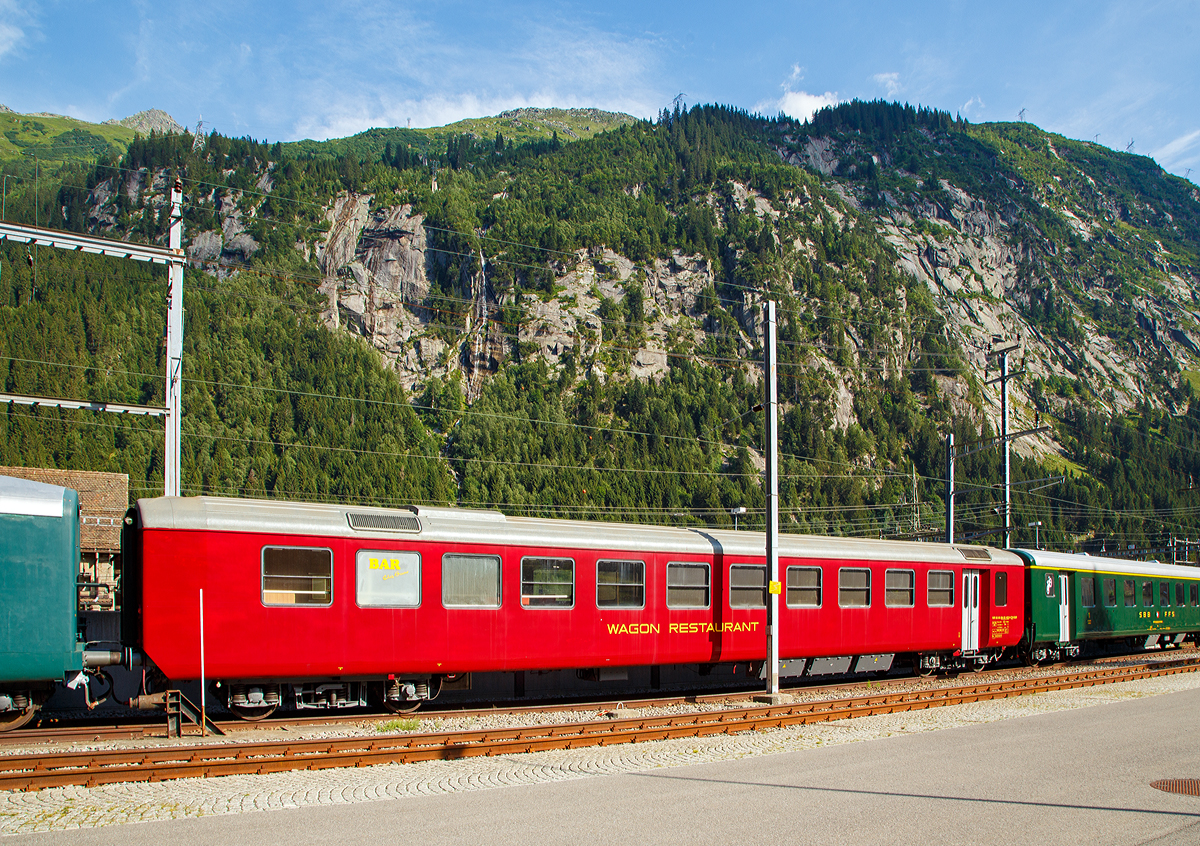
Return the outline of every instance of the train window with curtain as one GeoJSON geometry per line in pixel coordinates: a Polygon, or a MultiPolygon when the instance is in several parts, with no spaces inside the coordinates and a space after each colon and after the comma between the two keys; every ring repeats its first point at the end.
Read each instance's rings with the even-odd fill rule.
{"type": "Polygon", "coordinates": [[[1170,583],[1162,580],[1159,584],[1160,607],[1170,607],[1171,603],[1170,598],[1170,583]]]}
{"type": "Polygon", "coordinates": [[[1007,572],[996,572],[995,580],[994,605],[998,607],[1005,607],[1007,604],[1007,572]]]}
{"type": "Polygon", "coordinates": [[[1136,593],[1135,580],[1128,579],[1124,581],[1124,603],[1125,607],[1134,607],[1136,604],[1136,593]]]}
{"type": "Polygon", "coordinates": [[[1095,581],[1094,577],[1088,576],[1080,576],[1079,580],[1081,591],[1081,602],[1084,607],[1095,607],[1095,581]]]}
{"type": "Polygon", "coordinates": [[[1190,584],[1190,605],[1195,606],[1200,605],[1200,584],[1194,582],[1190,584]]]}
{"type": "Polygon", "coordinates": [[[645,604],[645,566],[643,561],[601,560],[597,562],[597,607],[642,609],[645,604]]]}
{"type": "Polygon", "coordinates": [[[1175,606],[1182,606],[1186,605],[1184,587],[1183,583],[1175,583],[1175,606]]]}
{"type": "Polygon", "coordinates": [[[446,553],[442,559],[442,599],[444,607],[468,607],[499,608],[501,604],[501,559],[497,556],[446,553]]]}
{"type": "Polygon", "coordinates": [[[408,551],[362,549],[356,552],[356,602],[361,607],[419,607],[421,598],[421,559],[419,553],[408,551]]]}
{"type": "Polygon", "coordinates": [[[755,565],[735,564],[730,566],[730,608],[765,608],[767,604],[767,569],[765,565],[755,565]]]}
{"type": "Polygon", "coordinates": [[[822,603],[822,572],[820,568],[791,566],[786,569],[787,588],[786,603],[787,607],[808,607],[819,608],[822,603]]]}
{"type": "Polygon", "coordinates": [[[844,568],[839,570],[839,603],[841,607],[869,607],[871,603],[871,573],[870,569],[844,568]]]}
{"type": "Polygon", "coordinates": [[[269,606],[329,606],[332,602],[332,550],[321,548],[263,547],[262,552],[261,572],[262,578],[262,603],[269,606]]]}
{"type": "Polygon", "coordinates": [[[574,560],[567,558],[537,557],[527,557],[522,559],[521,568],[521,602],[524,607],[535,608],[572,608],[574,603],[574,560]]]}
{"type": "Polygon", "coordinates": [[[927,604],[931,607],[953,607],[955,603],[954,594],[955,576],[953,571],[930,571],[928,575],[927,592],[927,604]]]}
{"type": "Polygon", "coordinates": [[[890,569],[885,571],[885,605],[889,607],[913,607],[915,602],[915,572],[911,570],[890,569]]]}
{"type": "Polygon", "coordinates": [[[669,608],[708,608],[709,604],[710,569],[708,563],[670,562],[667,566],[667,604],[669,608]]]}
{"type": "Polygon", "coordinates": [[[1142,607],[1154,607],[1154,586],[1152,581],[1144,581],[1142,584],[1142,607]]]}
{"type": "Polygon", "coordinates": [[[1116,580],[1112,578],[1107,578],[1103,580],[1104,596],[1104,604],[1108,607],[1114,607],[1117,605],[1116,586],[1115,588],[1116,580]]]}

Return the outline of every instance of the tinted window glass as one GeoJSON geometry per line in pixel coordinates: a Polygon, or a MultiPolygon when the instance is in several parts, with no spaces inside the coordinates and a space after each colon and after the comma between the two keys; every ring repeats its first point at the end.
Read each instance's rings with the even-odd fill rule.
{"type": "Polygon", "coordinates": [[[1136,605],[1135,580],[1128,579],[1124,581],[1124,605],[1127,607],[1132,607],[1136,605]]]}
{"type": "Polygon", "coordinates": [[[843,607],[869,607],[871,603],[871,571],[866,569],[840,569],[839,574],[839,604],[843,607]]]}
{"type": "Polygon", "coordinates": [[[1116,586],[1115,578],[1106,578],[1103,580],[1104,594],[1104,602],[1106,606],[1113,607],[1117,605],[1116,586]]]}
{"type": "Polygon", "coordinates": [[[645,585],[645,566],[643,561],[602,560],[597,562],[597,607],[640,608],[644,607],[645,585]]]}
{"type": "Polygon", "coordinates": [[[1094,577],[1088,576],[1080,576],[1079,580],[1081,591],[1081,599],[1083,607],[1093,607],[1095,604],[1095,597],[1094,592],[1095,582],[1094,577]]]}
{"type": "Polygon", "coordinates": [[[950,571],[929,571],[928,579],[927,604],[932,607],[950,607],[954,605],[954,573],[950,571]]]}
{"type": "Polygon", "coordinates": [[[1190,583],[1190,605],[1197,606],[1200,602],[1200,584],[1194,583],[1190,583]]]}
{"type": "Polygon", "coordinates": [[[1007,605],[1007,573],[1003,572],[997,572],[995,580],[994,604],[998,607],[1003,607],[1007,605]]]}
{"type": "Polygon", "coordinates": [[[1175,606],[1181,606],[1185,605],[1184,587],[1183,583],[1175,583],[1175,606]]]}
{"type": "Polygon", "coordinates": [[[786,569],[787,587],[786,604],[790,607],[820,607],[822,602],[822,572],[820,568],[809,568],[792,566],[786,569]]]}
{"type": "Polygon", "coordinates": [[[262,601],[264,605],[281,606],[327,606],[331,604],[332,594],[332,552],[328,549],[279,547],[265,547],[262,551],[262,601]]]}
{"type": "Polygon", "coordinates": [[[566,558],[527,557],[522,559],[521,603],[524,607],[553,608],[569,608],[573,606],[574,591],[574,560],[566,558]]]}
{"type": "Polygon", "coordinates": [[[499,608],[501,600],[501,560],[496,556],[445,554],[442,560],[442,594],[443,604],[448,607],[480,607],[499,608]]]}
{"type": "Polygon", "coordinates": [[[1142,582],[1142,603],[1143,607],[1152,607],[1154,604],[1154,597],[1153,582],[1149,581],[1142,582]]]}
{"type": "Polygon", "coordinates": [[[885,571],[885,605],[891,607],[910,607],[914,606],[915,584],[915,572],[910,570],[890,570],[885,571]]]}
{"type": "Polygon", "coordinates": [[[673,608],[707,608],[709,604],[709,565],[701,563],[670,562],[667,567],[667,606],[673,608]]]}
{"type": "Polygon", "coordinates": [[[734,608],[765,608],[767,603],[767,574],[765,565],[739,565],[735,564],[730,567],[730,606],[734,608]]]}

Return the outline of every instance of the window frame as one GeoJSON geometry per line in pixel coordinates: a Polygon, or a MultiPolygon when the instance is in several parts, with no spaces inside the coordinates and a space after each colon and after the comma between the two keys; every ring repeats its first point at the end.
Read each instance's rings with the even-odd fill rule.
{"type": "Polygon", "coordinates": [[[728,599],[730,608],[750,610],[766,608],[769,600],[769,591],[767,568],[765,564],[735,563],[729,565],[728,580],[728,599]],[[751,588],[744,586],[737,586],[738,589],[745,592],[761,590],[762,603],[753,605],[741,604],[735,605],[733,601],[735,586],[732,572],[736,569],[761,571],[762,577],[762,587],[751,588]]]}
{"type": "Polygon", "coordinates": [[[954,570],[931,570],[926,573],[927,589],[927,607],[934,608],[956,608],[956,598],[957,576],[954,570]],[[944,575],[948,577],[949,588],[934,588],[932,584],[932,577],[936,575],[940,576],[944,575]],[[932,595],[936,590],[939,594],[948,593],[948,601],[944,603],[932,601],[932,595]]]}
{"type": "MultiPolygon", "coordinates": [[[[636,559],[624,559],[605,558],[596,560],[596,605],[598,609],[637,610],[645,609],[647,600],[647,568],[644,560],[636,559]],[[640,580],[636,585],[641,590],[641,601],[640,605],[622,604],[617,602],[602,604],[600,598],[600,566],[607,563],[614,564],[636,564],[640,566],[640,580]]],[[[624,587],[631,587],[635,583],[619,582],[612,582],[611,586],[618,589],[624,587]]],[[[605,583],[606,588],[611,585],[605,583]]]]}
{"type": "Polygon", "coordinates": [[[1191,582],[1189,593],[1190,606],[1195,607],[1200,605],[1200,583],[1195,582],[1191,582]]]}
{"type": "Polygon", "coordinates": [[[575,607],[576,599],[576,562],[574,558],[566,556],[534,555],[521,556],[519,563],[520,591],[520,605],[527,610],[570,610],[575,607]],[[563,561],[570,562],[570,568],[571,578],[569,583],[570,591],[570,604],[536,604],[526,601],[546,596],[547,595],[527,594],[526,589],[526,584],[567,584],[554,582],[536,582],[526,579],[525,572],[526,562],[535,560],[552,561],[563,561]]]}
{"type": "MultiPolygon", "coordinates": [[[[260,548],[260,564],[259,595],[262,606],[266,608],[327,608],[333,606],[334,596],[334,555],[331,547],[294,546],[275,544],[266,544],[260,548]],[[266,601],[267,588],[265,583],[268,576],[266,572],[266,555],[268,550],[319,552],[324,552],[328,554],[329,569],[327,578],[328,584],[328,601],[323,603],[271,603],[266,601]]],[[[321,578],[309,576],[281,576],[273,574],[271,578],[321,578]]],[[[289,592],[276,590],[276,593],[289,592]]],[[[289,591],[294,595],[297,591],[289,591]]]]}
{"type": "Polygon", "coordinates": [[[1129,608],[1137,607],[1137,590],[1136,579],[1124,579],[1123,595],[1124,607],[1129,608]]]}
{"type": "Polygon", "coordinates": [[[387,609],[392,608],[413,609],[420,608],[423,602],[423,560],[420,552],[413,550],[386,550],[363,547],[354,551],[355,579],[355,607],[366,609],[387,609]],[[417,600],[415,604],[362,604],[359,577],[359,556],[364,554],[389,555],[395,555],[399,554],[416,556],[416,563],[417,573],[416,578],[417,600]]]}
{"type": "Polygon", "coordinates": [[[1154,600],[1154,584],[1153,580],[1146,580],[1142,582],[1142,602],[1141,607],[1155,607],[1154,600]]]}
{"type": "Polygon", "coordinates": [[[1175,600],[1174,605],[1177,607],[1184,607],[1186,604],[1186,590],[1183,582],[1175,582],[1175,600]]]}
{"type": "Polygon", "coordinates": [[[1094,575],[1087,575],[1079,574],[1078,579],[1080,590],[1080,599],[1082,607],[1091,608],[1096,607],[1095,596],[1095,579],[1094,575]]]}
{"type": "Polygon", "coordinates": [[[1114,576],[1113,578],[1104,578],[1102,582],[1104,594],[1104,607],[1117,607],[1117,594],[1116,585],[1117,581],[1114,576]],[[1109,602],[1110,594],[1112,602],[1109,602]]]}
{"type": "Polygon", "coordinates": [[[667,563],[665,572],[666,604],[669,609],[676,610],[706,610],[712,608],[712,566],[707,562],[685,561],[675,561],[667,563]],[[672,588],[684,589],[700,587],[698,585],[680,584],[672,585],[671,576],[674,568],[689,569],[703,569],[706,577],[704,585],[706,600],[704,605],[688,605],[672,604],[671,597],[672,588]]]}
{"type": "Polygon", "coordinates": [[[916,586],[916,575],[914,569],[894,568],[886,568],[885,573],[885,607],[898,608],[915,608],[916,586]],[[894,588],[888,583],[893,574],[906,574],[909,579],[907,588],[894,588]],[[894,591],[908,593],[908,603],[893,603],[889,595],[894,591]]]}
{"type": "Polygon", "coordinates": [[[841,567],[838,571],[838,603],[840,609],[870,609],[872,605],[872,570],[868,567],[841,567]],[[843,602],[843,594],[848,591],[861,591],[865,588],[853,587],[844,587],[843,582],[843,575],[849,573],[866,573],[866,602],[862,604],[854,604],[848,605],[843,602]]]}
{"type": "Polygon", "coordinates": [[[490,554],[450,552],[443,552],[441,559],[441,599],[443,608],[453,610],[495,610],[503,607],[503,560],[500,555],[490,554]],[[497,599],[496,604],[452,604],[447,602],[446,595],[447,580],[446,575],[447,558],[472,559],[488,559],[496,561],[497,577],[497,599]]]}
{"type": "Polygon", "coordinates": [[[1007,571],[1002,570],[998,570],[995,574],[993,596],[993,607],[1007,607],[1008,603],[1008,598],[1007,571]]]}
{"type": "MultiPolygon", "coordinates": [[[[816,566],[789,565],[785,569],[785,607],[790,608],[822,608],[824,595],[823,588],[823,568],[816,566]],[[817,576],[816,592],[817,600],[816,604],[792,603],[790,599],[792,587],[790,583],[790,575],[792,571],[816,572],[817,576]]],[[[797,586],[796,591],[813,589],[805,586],[797,586]]]]}

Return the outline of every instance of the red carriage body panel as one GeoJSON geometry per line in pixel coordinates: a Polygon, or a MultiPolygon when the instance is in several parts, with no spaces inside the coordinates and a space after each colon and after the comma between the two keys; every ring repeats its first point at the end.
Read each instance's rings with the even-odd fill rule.
{"type": "MultiPolygon", "coordinates": [[[[455,509],[416,509],[406,511],[206,498],[141,500],[142,645],[149,658],[171,679],[191,679],[200,676],[200,590],[204,594],[205,675],[218,679],[380,678],[395,675],[757,661],[766,656],[765,608],[731,607],[731,565],[765,565],[762,534],[529,519],[455,509]],[[298,551],[329,562],[332,572],[319,605],[269,605],[271,566],[263,549],[298,551]],[[447,607],[443,600],[443,560],[445,556],[499,556],[499,607],[447,607]],[[640,608],[599,607],[597,561],[644,562],[644,605],[640,608]],[[571,563],[570,607],[537,607],[535,587],[523,581],[522,560],[528,557],[571,563]],[[668,608],[668,566],[672,564],[708,565],[708,607],[668,608]],[[358,578],[413,578],[412,607],[361,607],[358,578]],[[406,561],[393,573],[372,575],[356,557],[364,550],[363,560],[406,561]],[[390,528],[355,528],[356,522],[390,528]]],[[[788,567],[820,568],[817,607],[788,607],[794,592],[786,588],[780,602],[781,656],[791,658],[957,650],[962,642],[961,589],[953,589],[950,605],[930,607],[928,586],[931,570],[960,587],[964,569],[982,574],[980,650],[1016,645],[1023,629],[1021,559],[1003,551],[987,550],[987,560],[968,560],[959,548],[944,545],[781,536],[780,581],[789,585],[788,567]],[[842,607],[839,570],[869,571],[868,607],[842,607]],[[1011,587],[1006,607],[993,607],[994,574],[1003,572],[1011,587]],[[903,583],[897,591],[887,571],[907,573],[909,608],[891,602],[906,599],[903,583]]],[[[564,592],[563,581],[548,590],[564,592]]]]}

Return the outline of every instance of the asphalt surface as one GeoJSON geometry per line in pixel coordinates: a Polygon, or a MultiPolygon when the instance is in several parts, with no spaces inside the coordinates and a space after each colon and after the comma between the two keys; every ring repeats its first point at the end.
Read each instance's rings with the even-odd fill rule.
{"type": "Polygon", "coordinates": [[[645,844],[741,844],[745,843],[882,844],[1200,844],[1200,798],[1164,793],[1148,785],[1163,778],[1200,778],[1200,690],[1195,689],[1097,706],[737,760],[442,795],[153,822],[15,836],[4,842],[141,846],[219,842],[308,844],[413,842],[423,844],[498,843],[645,844]]]}

